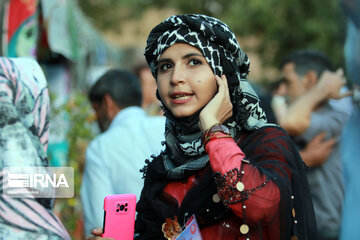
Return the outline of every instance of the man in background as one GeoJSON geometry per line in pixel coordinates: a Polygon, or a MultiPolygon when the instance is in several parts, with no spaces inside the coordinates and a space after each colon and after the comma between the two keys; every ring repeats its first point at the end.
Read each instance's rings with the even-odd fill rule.
{"type": "Polygon", "coordinates": [[[308,180],[313,200],[319,235],[321,240],[338,239],[339,235],[344,192],[342,169],[340,158],[339,139],[341,135],[342,129],[348,118],[348,114],[342,111],[337,110],[329,104],[329,99],[340,99],[348,94],[340,94],[340,90],[345,83],[342,71],[332,72],[332,67],[328,59],[324,54],[311,50],[301,50],[293,54],[284,60],[282,67],[283,76],[287,84],[287,91],[290,99],[290,103],[286,114],[282,116],[279,122],[281,126],[285,129],[298,145],[300,150],[315,138],[320,136],[321,140],[330,141],[332,148],[327,158],[320,158],[321,160],[311,157],[302,156],[305,163],[310,167],[307,173],[308,180]]]}
{"type": "Polygon", "coordinates": [[[141,107],[142,99],[141,87],[139,81],[135,75],[130,72],[122,70],[110,70],[101,77],[93,86],[89,92],[89,99],[96,114],[99,127],[102,133],[91,142],[86,152],[86,161],[81,190],[81,196],[84,218],[85,235],[89,235],[92,228],[103,226],[103,200],[106,195],[117,194],[134,193],[139,198],[143,183],[142,175],[139,170],[143,167],[146,159],[150,159],[151,155],[159,153],[163,149],[162,142],[164,140],[165,118],[160,116],[148,116],[141,107]]]}

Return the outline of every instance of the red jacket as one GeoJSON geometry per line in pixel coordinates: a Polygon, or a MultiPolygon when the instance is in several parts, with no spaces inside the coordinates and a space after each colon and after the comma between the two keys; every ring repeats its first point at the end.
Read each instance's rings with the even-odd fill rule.
{"type": "MultiPolygon", "coordinates": [[[[248,237],[251,239],[258,239],[261,237],[254,234],[262,232],[262,239],[277,239],[280,234],[273,229],[280,229],[276,228],[268,229],[267,222],[278,227],[279,221],[278,210],[280,199],[280,193],[276,184],[270,181],[266,182],[266,176],[259,172],[257,168],[243,161],[246,157],[235,141],[231,138],[220,138],[210,141],[206,146],[206,152],[208,153],[212,170],[223,175],[234,169],[241,170],[241,164],[243,173],[241,180],[244,187],[243,191],[255,189],[246,201],[236,203],[228,204],[228,206],[237,217],[223,219],[216,224],[202,228],[201,233],[204,240],[213,239],[245,239],[248,237]],[[261,223],[262,231],[251,231],[254,227],[258,227],[257,223],[261,223]],[[249,228],[249,232],[243,224],[244,213],[245,211],[246,224],[249,228]],[[265,182],[264,186],[258,189],[255,188],[261,185],[265,182]]],[[[187,179],[187,182],[171,182],[164,188],[164,192],[175,198],[180,205],[189,189],[196,184],[196,177],[192,176],[187,179]]],[[[230,200],[230,198],[237,198],[232,193],[226,192],[226,189],[221,189],[225,192],[213,196],[213,201],[222,204],[222,201],[230,200]]],[[[230,183],[226,181],[225,185],[230,183]]],[[[228,181],[231,181],[228,176],[228,181]]]]}

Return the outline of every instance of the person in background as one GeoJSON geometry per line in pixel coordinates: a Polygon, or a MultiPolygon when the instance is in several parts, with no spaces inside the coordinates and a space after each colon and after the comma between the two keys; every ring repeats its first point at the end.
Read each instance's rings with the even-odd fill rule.
{"type": "Polygon", "coordinates": [[[329,104],[328,99],[339,99],[348,95],[348,93],[340,93],[340,89],[347,83],[344,79],[342,70],[338,70],[336,73],[332,72],[332,67],[327,57],[323,54],[317,51],[311,50],[299,50],[286,58],[283,62],[282,67],[283,76],[288,86],[288,94],[290,101],[287,112],[279,121],[280,125],[292,136],[301,150],[308,143],[318,137],[320,142],[324,139],[328,139],[331,146],[328,158],[320,158],[322,162],[315,158],[302,155],[304,161],[310,168],[307,174],[314,205],[319,235],[320,239],[336,239],[339,237],[340,225],[344,194],[342,167],[340,159],[339,139],[344,125],[348,118],[347,114],[334,108],[329,104]]]}
{"type": "Polygon", "coordinates": [[[348,18],[346,42],[345,43],[344,50],[346,65],[346,71],[353,84],[353,94],[354,106],[352,114],[343,131],[341,145],[341,158],[343,165],[343,169],[345,189],[345,195],[341,226],[340,240],[355,239],[360,239],[360,222],[358,217],[360,210],[359,200],[360,198],[360,149],[359,145],[360,141],[360,13],[360,0],[343,0],[342,5],[348,18]]]}
{"type": "Polygon", "coordinates": [[[52,211],[54,203],[53,191],[48,188],[37,187],[32,189],[28,188],[17,188],[18,191],[30,193],[31,189],[45,194],[49,198],[38,198],[32,193],[23,198],[13,198],[4,193],[5,189],[5,184],[8,178],[3,171],[5,167],[36,167],[40,173],[47,173],[44,167],[49,167],[48,159],[46,154],[48,145],[50,104],[46,79],[40,67],[36,61],[26,58],[10,58],[0,57],[0,157],[0,204],[1,208],[0,215],[0,238],[12,240],[32,239],[57,240],[64,239],[69,240],[71,239],[60,220],[52,211]]]}
{"type": "Polygon", "coordinates": [[[161,106],[161,102],[157,99],[156,94],[157,87],[154,78],[151,73],[150,69],[145,62],[134,66],[133,71],[140,81],[141,86],[142,90],[142,97],[143,95],[142,105],[141,105],[148,115],[163,115],[163,112],[161,106]]]}
{"type": "Polygon", "coordinates": [[[144,166],[145,160],[153,154],[158,154],[163,148],[162,143],[164,140],[165,118],[161,116],[148,116],[141,107],[142,98],[140,82],[133,73],[124,70],[112,69],[105,73],[91,88],[89,92],[89,99],[96,113],[97,120],[102,133],[91,142],[86,151],[86,160],[81,189],[81,197],[84,215],[85,235],[89,234],[91,229],[97,226],[102,226],[103,222],[103,200],[106,195],[114,194],[135,193],[138,199],[143,186],[142,175],[139,170],[144,166]]]}
{"type": "MultiPolygon", "coordinates": [[[[332,138],[325,140],[325,133],[321,133],[313,137],[314,138],[307,142],[303,148],[299,149],[299,152],[304,162],[306,162],[309,166],[312,163],[321,162],[325,162],[332,150],[336,139],[332,138]]],[[[269,86],[269,91],[272,95],[271,102],[271,109],[273,110],[275,118],[275,123],[278,124],[279,120],[287,113],[288,107],[287,83],[283,77],[282,77],[269,86]]]]}

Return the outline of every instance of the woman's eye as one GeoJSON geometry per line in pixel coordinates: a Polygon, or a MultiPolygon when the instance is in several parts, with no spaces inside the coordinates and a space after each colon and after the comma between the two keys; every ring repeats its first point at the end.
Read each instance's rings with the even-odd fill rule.
{"type": "Polygon", "coordinates": [[[196,59],[192,59],[189,61],[189,65],[193,66],[198,65],[202,63],[200,60],[196,59]]]}
{"type": "Polygon", "coordinates": [[[171,68],[171,64],[163,64],[159,66],[159,69],[162,73],[163,72],[171,68]]]}

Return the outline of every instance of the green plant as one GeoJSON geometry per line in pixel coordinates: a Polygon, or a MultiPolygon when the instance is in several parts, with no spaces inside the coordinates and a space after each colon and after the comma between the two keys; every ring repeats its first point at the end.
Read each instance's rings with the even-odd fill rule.
{"type": "MultiPolygon", "coordinates": [[[[52,107],[52,111],[53,117],[60,114],[66,116],[64,120],[68,122],[68,128],[66,138],[69,148],[67,166],[74,168],[74,197],[66,199],[56,199],[55,206],[55,211],[59,216],[65,227],[73,238],[74,239],[82,239],[82,212],[80,196],[80,189],[85,159],[85,153],[87,146],[94,136],[93,125],[95,118],[94,114],[92,113],[91,106],[85,94],[78,91],[73,91],[65,104],[59,107],[52,107]]],[[[54,96],[52,96],[53,102],[54,102],[54,96]]]]}
{"type": "Polygon", "coordinates": [[[174,9],[179,13],[200,13],[216,17],[222,20],[241,38],[251,36],[256,38],[259,42],[255,50],[261,57],[265,65],[272,66],[278,66],[284,57],[293,51],[302,48],[315,48],[327,54],[336,66],[341,66],[343,62],[343,48],[345,33],[345,18],[338,0],[319,1],[305,0],[297,0],[293,1],[283,0],[202,0],[194,1],[172,0],[125,0],[121,1],[115,0],[78,0],[79,6],[92,21],[95,26],[102,30],[116,32],[122,34],[128,34],[125,32],[121,33],[121,23],[129,19],[139,18],[148,9],[174,9]]]}

